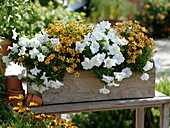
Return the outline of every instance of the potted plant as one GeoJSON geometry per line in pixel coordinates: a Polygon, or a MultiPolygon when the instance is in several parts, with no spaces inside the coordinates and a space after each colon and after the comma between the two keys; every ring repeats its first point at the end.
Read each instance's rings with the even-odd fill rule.
{"type": "Polygon", "coordinates": [[[73,102],[95,100],[112,99],[146,97],[154,97],[154,83],[155,77],[153,68],[160,66],[160,60],[154,57],[155,52],[156,52],[154,47],[155,41],[151,38],[149,38],[144,34],[145,28],[141,27],[137,21],[128,21],[124,23],[116,23],[115,27],[110,27],[111,24],[107,21],[102,21],[101,23],[97,24],[95,28],[91,28],[87,25],[82,23],[82,21],[69,23],[65,24],[61,21],[57,21],[53,24],[49,24],[49,27],[40,33],[36,34],[33,38],[21,37],[18,43],[10,47],[11,53],[2,60],[7,64],[12,61],[26,67],[28,72],[27,78],[28,86],[41,93],[42,92],[43,104],[49,104],[65,102],[73,102]],[[131,82],[135,80],[135,83],[131,82]]]}

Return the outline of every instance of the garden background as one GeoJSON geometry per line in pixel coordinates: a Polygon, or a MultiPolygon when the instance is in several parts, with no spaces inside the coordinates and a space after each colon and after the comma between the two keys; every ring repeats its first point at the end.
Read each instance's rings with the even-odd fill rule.
{"type": "MultiPolygon", "coordinates": [[[[85,0],[32,0],[31,2],[26,0],[24,2],[21,0],[12,1],[10,0],[0,0],[0,35],[3,40],[3,38],[13,39],[15,38],[13,33],[17,33],[18,38],[24,35],[31,36],[38,32],[47,27],[49,23],[53,23],[57,20],[61,20],[65,22],[75,21],[82,19],[87,23],[93,25],[100,22],[100,21],[107,20],[113,24],[118,21],[121,22],[131,19],[140,21],[142,26],[146,27],[148,36],[153,37],[157,42],[156,46],[158,51],[156,55],[157,57],[161,57],[162,61],[161,68],[157,70],[156,86],[156,90],[170,96],[170,59],[168,55],[170,54],[170,38],[170,1],[168,0],[106,0],[85,0]]],[[[134,121],[135,119],[135,111],[133,108],[128,110],[119,110],[96,112],[81,113],[68,115],[69,120],[73,122],[80,128],[125,128],[130,128],[135,127],[134,121]]],[[[145,110],[145,128],[155,128],[159,127],[159,108],[149,108],[145,110]]],[[[5,99],[1,95],[0,100],[0,125],[7,123],[9,119],[14,121],[12,122],[17,124],[16,116],[12,116],[10,112],[6,108],[3,103],[5,99]]],[[[6,71],[6,75],[15,75],[20,73],[22,68],[14,65],[8,67],[6,71]]],[[[4,81],[5,77],[1,76],[0,89],[1,94],[5,93],[4,92],[4,81]]],[[[62,118],[67,118],[65,114],[62,118]]]]}

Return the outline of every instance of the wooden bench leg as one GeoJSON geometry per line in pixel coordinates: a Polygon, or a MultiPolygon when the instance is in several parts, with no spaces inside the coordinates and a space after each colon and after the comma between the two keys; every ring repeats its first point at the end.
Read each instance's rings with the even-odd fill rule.
{"type": "Polygon", "coordinates": [[[160,108],[160,128],[168,128],[169,126],[169,104],[163,104],[160,108]]]}
{"type": "Polygon", "coordinates": [[[144,108],[142,107],[140,108],[136,108],[136,128],[144,128],[144,108]]]}

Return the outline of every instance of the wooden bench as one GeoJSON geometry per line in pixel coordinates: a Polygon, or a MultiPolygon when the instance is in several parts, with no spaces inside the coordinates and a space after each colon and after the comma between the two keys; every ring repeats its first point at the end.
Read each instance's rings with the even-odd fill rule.
{"type": "Polygon", "coordinates": [[[153,98],[134,99],[116,100],[103,101],[91,102],[73,103],[62,104],[50,105],[41,106],[32,108],[32,111],[34,111],[38,113],[57,114],[72,113],[82,112],[99,111],[109,110],[126,109],[136,108],[136,128],[144,128],[144,108],[149,107],[160,107],[160,128],[168,128],[169,126],[169,109],[170,97],[163,94],[159,92],[155,91],[155,97],[153,98]]]}

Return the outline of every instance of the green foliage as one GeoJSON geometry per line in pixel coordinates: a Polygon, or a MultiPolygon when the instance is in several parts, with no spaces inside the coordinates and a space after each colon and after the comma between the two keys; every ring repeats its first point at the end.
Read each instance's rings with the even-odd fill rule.
{"type": "Polygon", "coordinates": [[[167,76],[167,73],[165,72],[163,72],[163,77],[159,76],[158,75],[159,81],[160,82],[156,84],[156,90],[166,95],[170,96],[170,81],[167,76]]]}
{"type": "Polygon", "coordinates": [[[0,3],[0,20],[1,18],[0,27],[0,36],[4,36],[4,37],[12,39],[13,34],[12,31],[12,30],[16,28],[16,31],[20,37],[24,35],[33,35],[38,32],[47,27],[49,23],[52,23],[56,21],[57,20],[61,20],[66,23],[66,22],[79,20],[84,18],[85,17],[85,13],[80,13],[72,11],[68,11],[61,6],[60,6],[57,8],[53,7],[55,6],[51,4],[49,4],[49,7],[45,7],[41,6],[39,2],[37,1],[34,3],[28,2],[24,2],[21,0],[16,0],[15,2],[10,0],[5,0],[5,2],[4,3],[0,3]]]}
{"type": "Polygon", "coordinates": [[[5,85],[6,77],[4,76],[0,76],[0,125],[4,122],[6,122],[11,116],[10,112],[9,112],[3,102],[4,102],[5,98],[4,99],[5,89],[5,85]]]}
{"type": "Polygon", "coordinates": [[[170,24],[169,26],[170,18],[170,5],[169,0],[150,0],[148,1],[144,1],[143,3],[143,7],[139,13],[137,15],[136,13],[135,19],[140,21],[142,26],[147,27],[145,28],[149,31],[147,33],[153,37],[157,38],[166,37],[170,36],[170,24]]]}
{"type": "Polygon", "coordinates": [[[24,13],[30,9],[30,8],[27,7],[31,7],[31,3],[29,2],[28,2],[21,0],[14,0],[16,1],[8,0],[2,0],[4,1],[0,1],[0,21],[1,19],[0,24],[0,36],[4,36],[5,38],[9,38],[11,39],[13,35],[12,32],[12,30],[16,27],[14,26],[19,26],[21,25],[17,22],[21,19],[22,19],[24,13]]]}
{"type": "Polygon", "coordinates": [[[24,14],[22,19],[19,22],[20,26],[16,26],[17,30],[22,34],[20,35],[33,35],[37,33],[42,30],[42,29],[47,28],[49,23],[53,23],[58,20],[60,20],[64,22],[65,23],[72,21],[80,20],[81,19],[85,19],[82,17],[85,17],[85,13],[80,13],[72,11],[68,11],[61,7],[54,9],[53,5],[52,5],[47,8],[48,7],[43,7],[37,2],[33,5],[32,6],[32,11],[28,11],[24,14]]]}
{"type": "Polygon", "coordinates": [[[82,114],[70,115],[71,120],[80,128],[130,128],[134,127],[135,113],[134,109],[130,109],[128,110],[118,110],[110,111],[92,112],[83,112],[82,114]]]}

